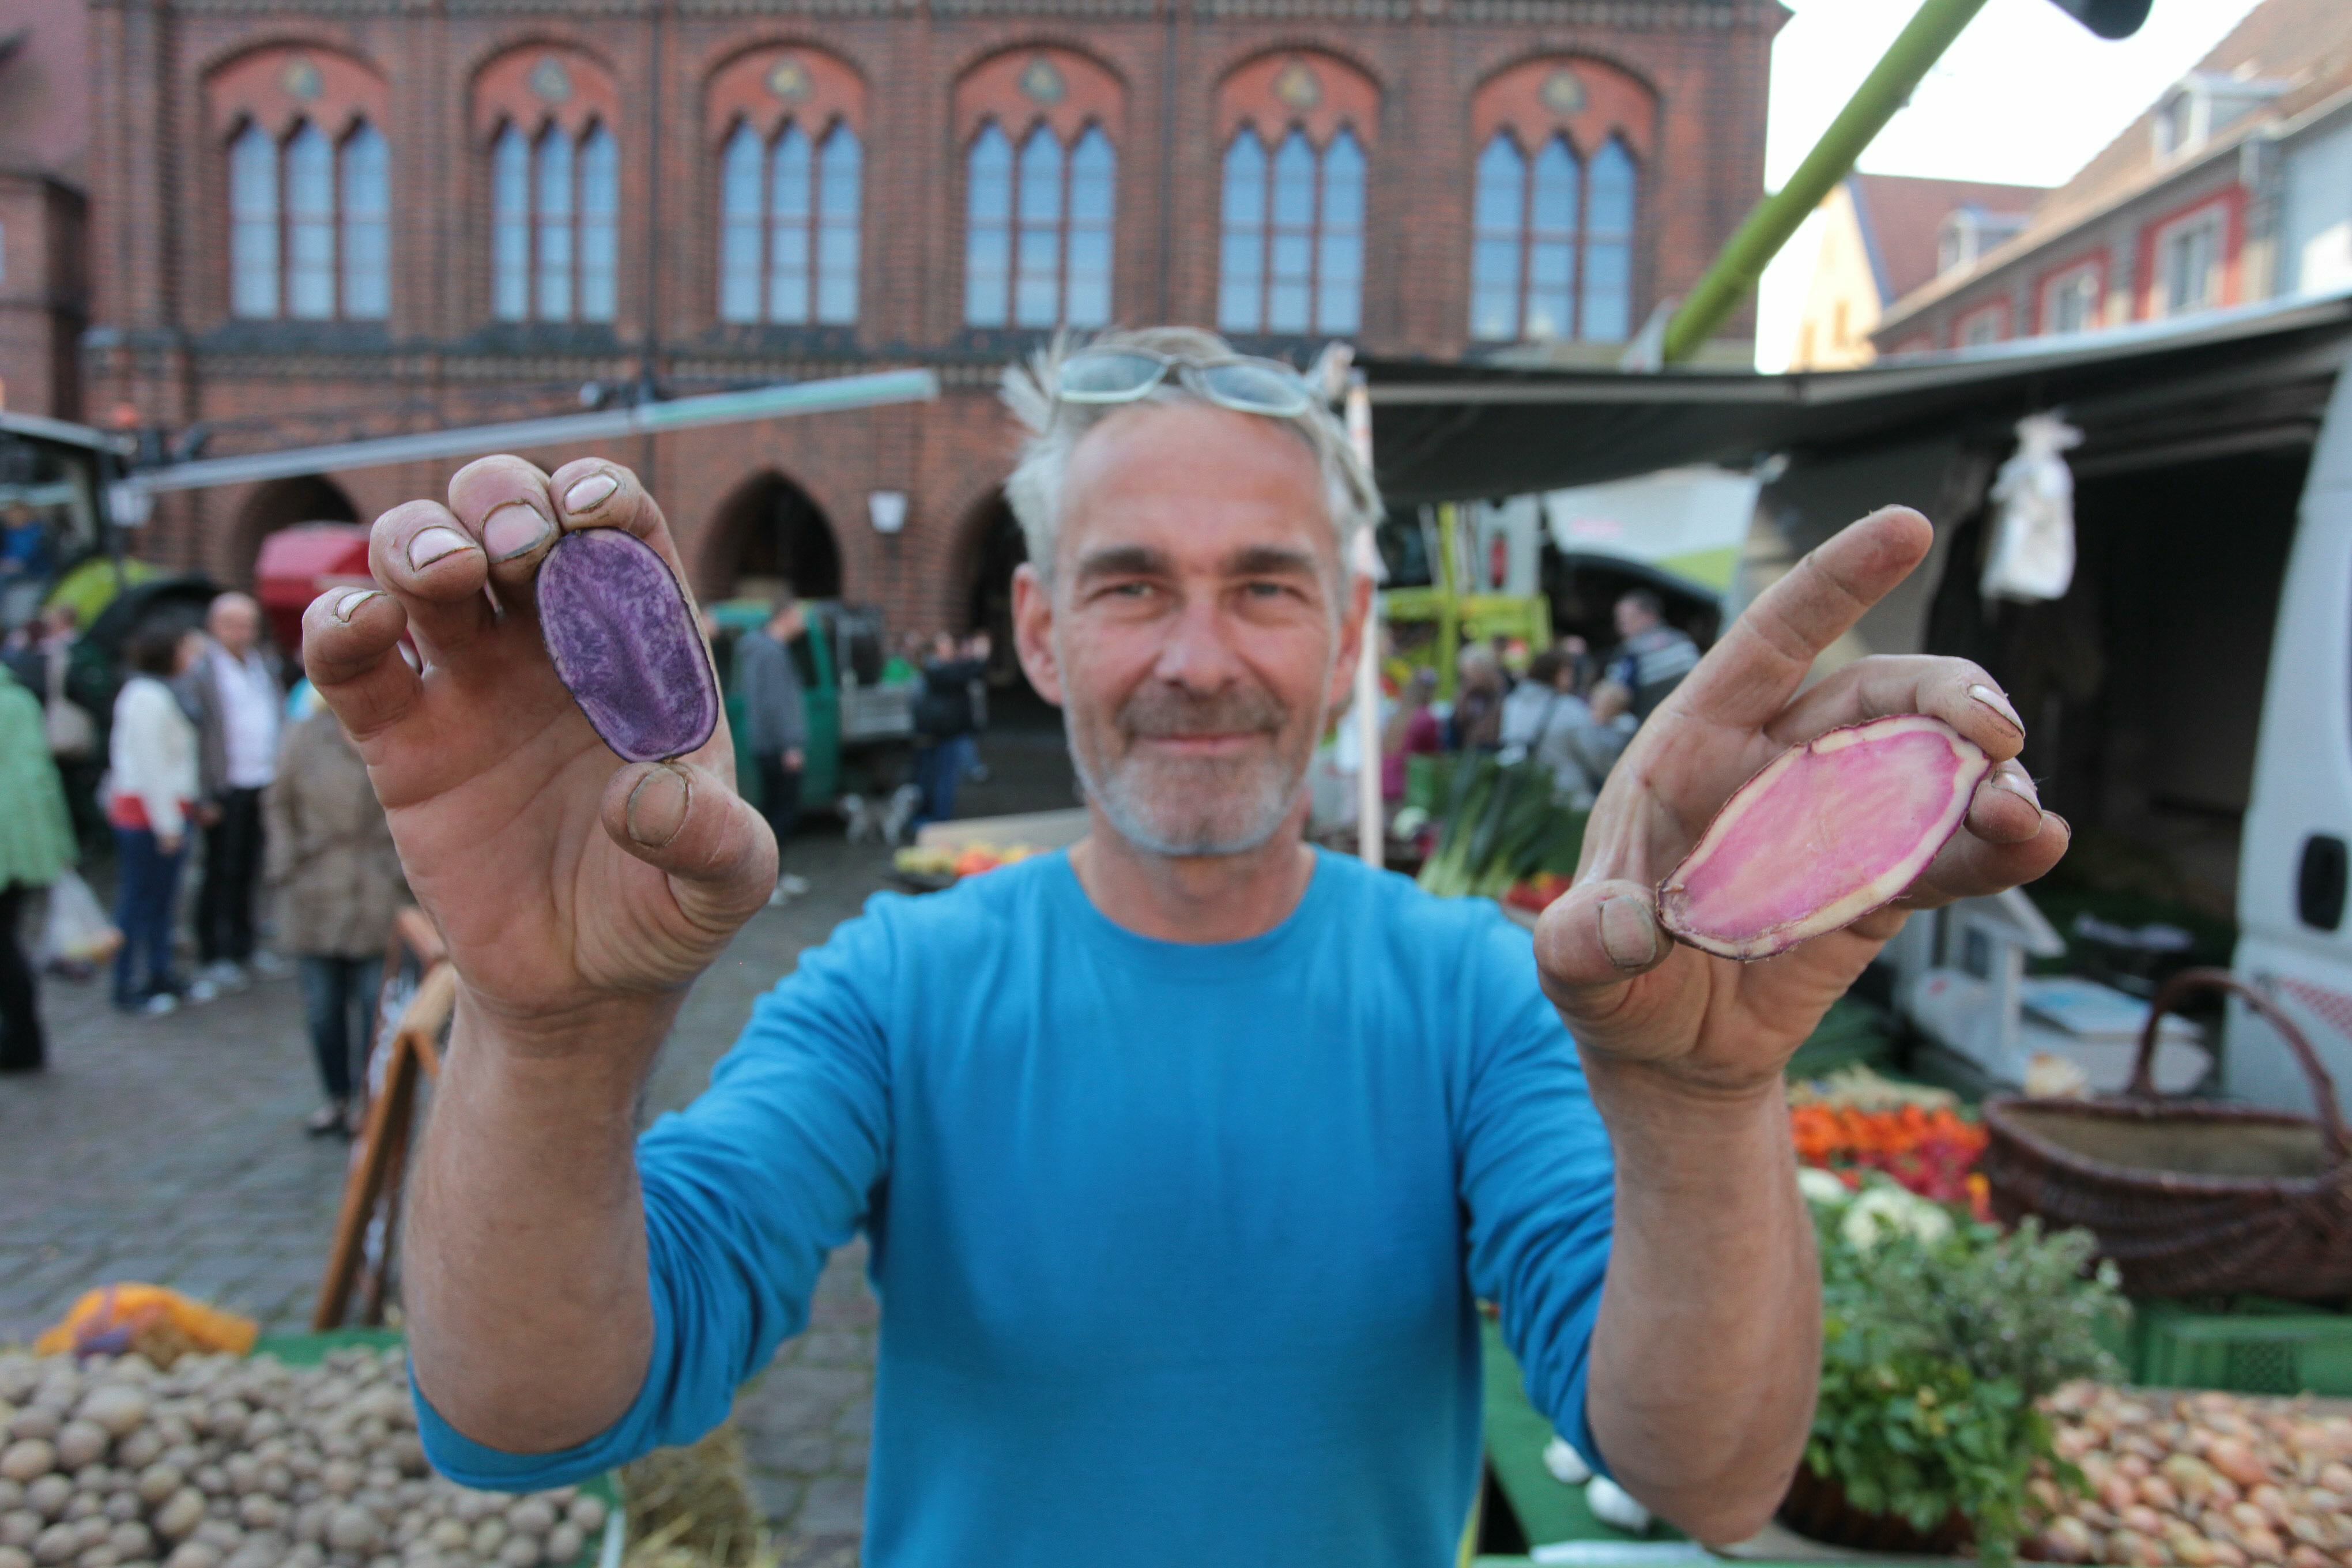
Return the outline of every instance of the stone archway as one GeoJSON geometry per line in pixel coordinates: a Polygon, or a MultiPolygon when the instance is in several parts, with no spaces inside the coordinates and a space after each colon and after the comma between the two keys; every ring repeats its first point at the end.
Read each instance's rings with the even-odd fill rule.
{"type": "Polygon", "coordinates": [[[714,511],[706,554],[716,599],[743,596],[769,597],[783,588],[808,599],[836,599],[842,592],[842,556],[834,529],[823,510],[803,489],[777,470],[767,468],[743,480],[714,511]]]}
{"type": "Polygon", "coordinates": [[[226,556],[219,563],[226,582],[243,587],[252,587],[258,556],[265,538],[284,528],[310,522],[361,522],[359,511],[342,488],[323,476],[312,474],[289,477],[260,483],[239,509],[226,556]]]}

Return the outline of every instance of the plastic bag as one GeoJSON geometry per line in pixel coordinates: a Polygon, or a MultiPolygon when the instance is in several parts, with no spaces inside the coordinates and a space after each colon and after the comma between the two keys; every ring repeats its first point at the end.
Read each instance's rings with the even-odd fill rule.
{"type": "Polygon", "coordinates": [[[84,879],[71,869],[65,869],[49,889],[47,917],[40,950],[41,962],[46,965],[95,967],[111,959],[122,940],[84,879]]]}
{"type": "Polygon", "coordinates": [[[2001,467],[1989,493],[1996,507],[1992,543],[1984,566],[1979,590],[1984,598],[2042,601],[2060,599],[2067,593],[2075,563],[2072,474],[2062,454],[2081,443],[2084,434],[2053,413],[2027,416],[2017,423],[2018,450],[2001,467]]]}

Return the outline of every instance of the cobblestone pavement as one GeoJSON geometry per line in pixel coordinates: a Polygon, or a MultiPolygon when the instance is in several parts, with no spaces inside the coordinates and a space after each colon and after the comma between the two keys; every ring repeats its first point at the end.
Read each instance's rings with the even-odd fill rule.
{"type": "MultiPolygon", "coordinates": [[[[50,1069],[37,1076],[0,1078],[0,1344],[29,1339],[91,1286],[123,1279],[167,1285],[257,1317],[271,1331],[307,1328],[339,1200],[347,1146],[304,1136],[300,1124],[320,1097],[302,1028],[298,983],[286,977],[159,1020],[121,1017],[106,1005],[103,984],[44,981],[40,999],[50,1038],[50,1069]]],[[[861,1525],[878,1307],[864,1279],[865,1247],[858,1241],[836,1253],[818,1287],[809,1328],[746,1387],[737,1405],[756,1497],[778,1531],[788,1564],[841,1568],[855,1563],[861,1525]]],[[[786,863],[814,884],[808,896],[755,917],[691,995],[647,1090],[649,1113],[683,1106],[705,1087],[710,1067],[734,1040],[752,1000],[887,881],[887,854],[820,828],[795,838],[786,863]]],[[[1056,734],[992,735],[983,753],[996,772],[988,784],[968,787],[960,815],[1049,808],[1070,801],[1067,763],[1056,734]]]]}

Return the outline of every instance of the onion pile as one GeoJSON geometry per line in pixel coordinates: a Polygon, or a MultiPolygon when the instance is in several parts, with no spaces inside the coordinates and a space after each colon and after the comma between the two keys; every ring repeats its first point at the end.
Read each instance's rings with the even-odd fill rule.
{"type": "Polygon", "coordinates": [[[604,1502],[568,1488],[520,1497],[468,1490],[429,1472],[399,1350],[332,1352],[318,1367],[290,1368],[269,1357],[185,1356],[163,1372],[135,1354],[112,1360],[0,1354],[0,1568],[557,1568],[583,1558],[605,1522],[604,1502]]]}
{"type": "Polygon", "coordinates": [[[2050,1401],[2057,1453],[2082,1468],[2092,1495],[2065,1494],[2047,1477],[2032,1483],[2035,1501],[2048,1523],[2021,1550],[2026,1557],[2058,1563],[2189,1568],[2352,1568],[2352,1416],[2316,1414],[2303,1401],[2254,1399],[2219,1392],[2165,1397],[2086,1383],[2062,1388],[2050,1401]]]}

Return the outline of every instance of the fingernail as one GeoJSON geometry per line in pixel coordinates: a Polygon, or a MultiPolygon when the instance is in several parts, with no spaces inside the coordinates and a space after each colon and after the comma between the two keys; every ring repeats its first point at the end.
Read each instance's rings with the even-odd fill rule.
{"type": "Polygon", "coordinates": [[[2044,810],[2044,821],[2054,821],[2064,833],[2071,838],[2073,835],[2071,825],[2065,818],[2054,812],[2044,810]]]}
{"type": "Polygon", "coordinates": [[[1604,900],[1598,917],[1601,944],[1612,963],[1623,969],[1633,970],[1647,967],[1657,956],[1658,932],[1650,910],[1640,899],[1622,895],[1604,900]]]}
{"type": "Polygon", "coordinates": [[[493,562],[503,562],[530,552],[552,531],[553,523],[528,502],[509,502],[493,510],[483,525],[483,544],[493,562]]]}
{"type": "Polygon", "coordinates": [[[666,847],[683,826],[690,802],[691,785],[688,776],[675,764],[664,763],[646,774],[631,792],[625,811],[629,836],[641,846],[653,848],[666,847]]]}
{"type": "Polygon", "coordinates": [[[348,623],[357,609],[370,600],[382,595],[382,590],[371,588],[353,592],[346,595],[333,606],[332,615],[340,622],[348,623]]]}
{"type": "Polygon", "coordinates": [[[1969,696],[1990,709],[2021,734],[2024,734],[2024,727],[2019,715],[2004,694],[1993,688],[1979,684],[1969,687],[1969,696]]]}
{"type": "Polygon", "coordinates": [[[568,489],[564,498],[564,507],[567,512],[576,514],[593,509],[611,496],[618,488],[616,479],[608,473],[597,472],[582,479],[568,489]]]}
{"type": "Polygon", "coordinates": [[[2037,791],[2031,777],[2021,767],[2008,766],[1999,771],[1995,781],[1998,786],[2021,796],[2035,806],[2038,813],[2042,810],[2037,791]]]}
{"type": "Polygon", "coordinates": [[[412,569],[420,570],[443,558],[468,547],[469,542],[461,532],[438,525],[424,530],[413,538],[406,554],[412,569]]]}

